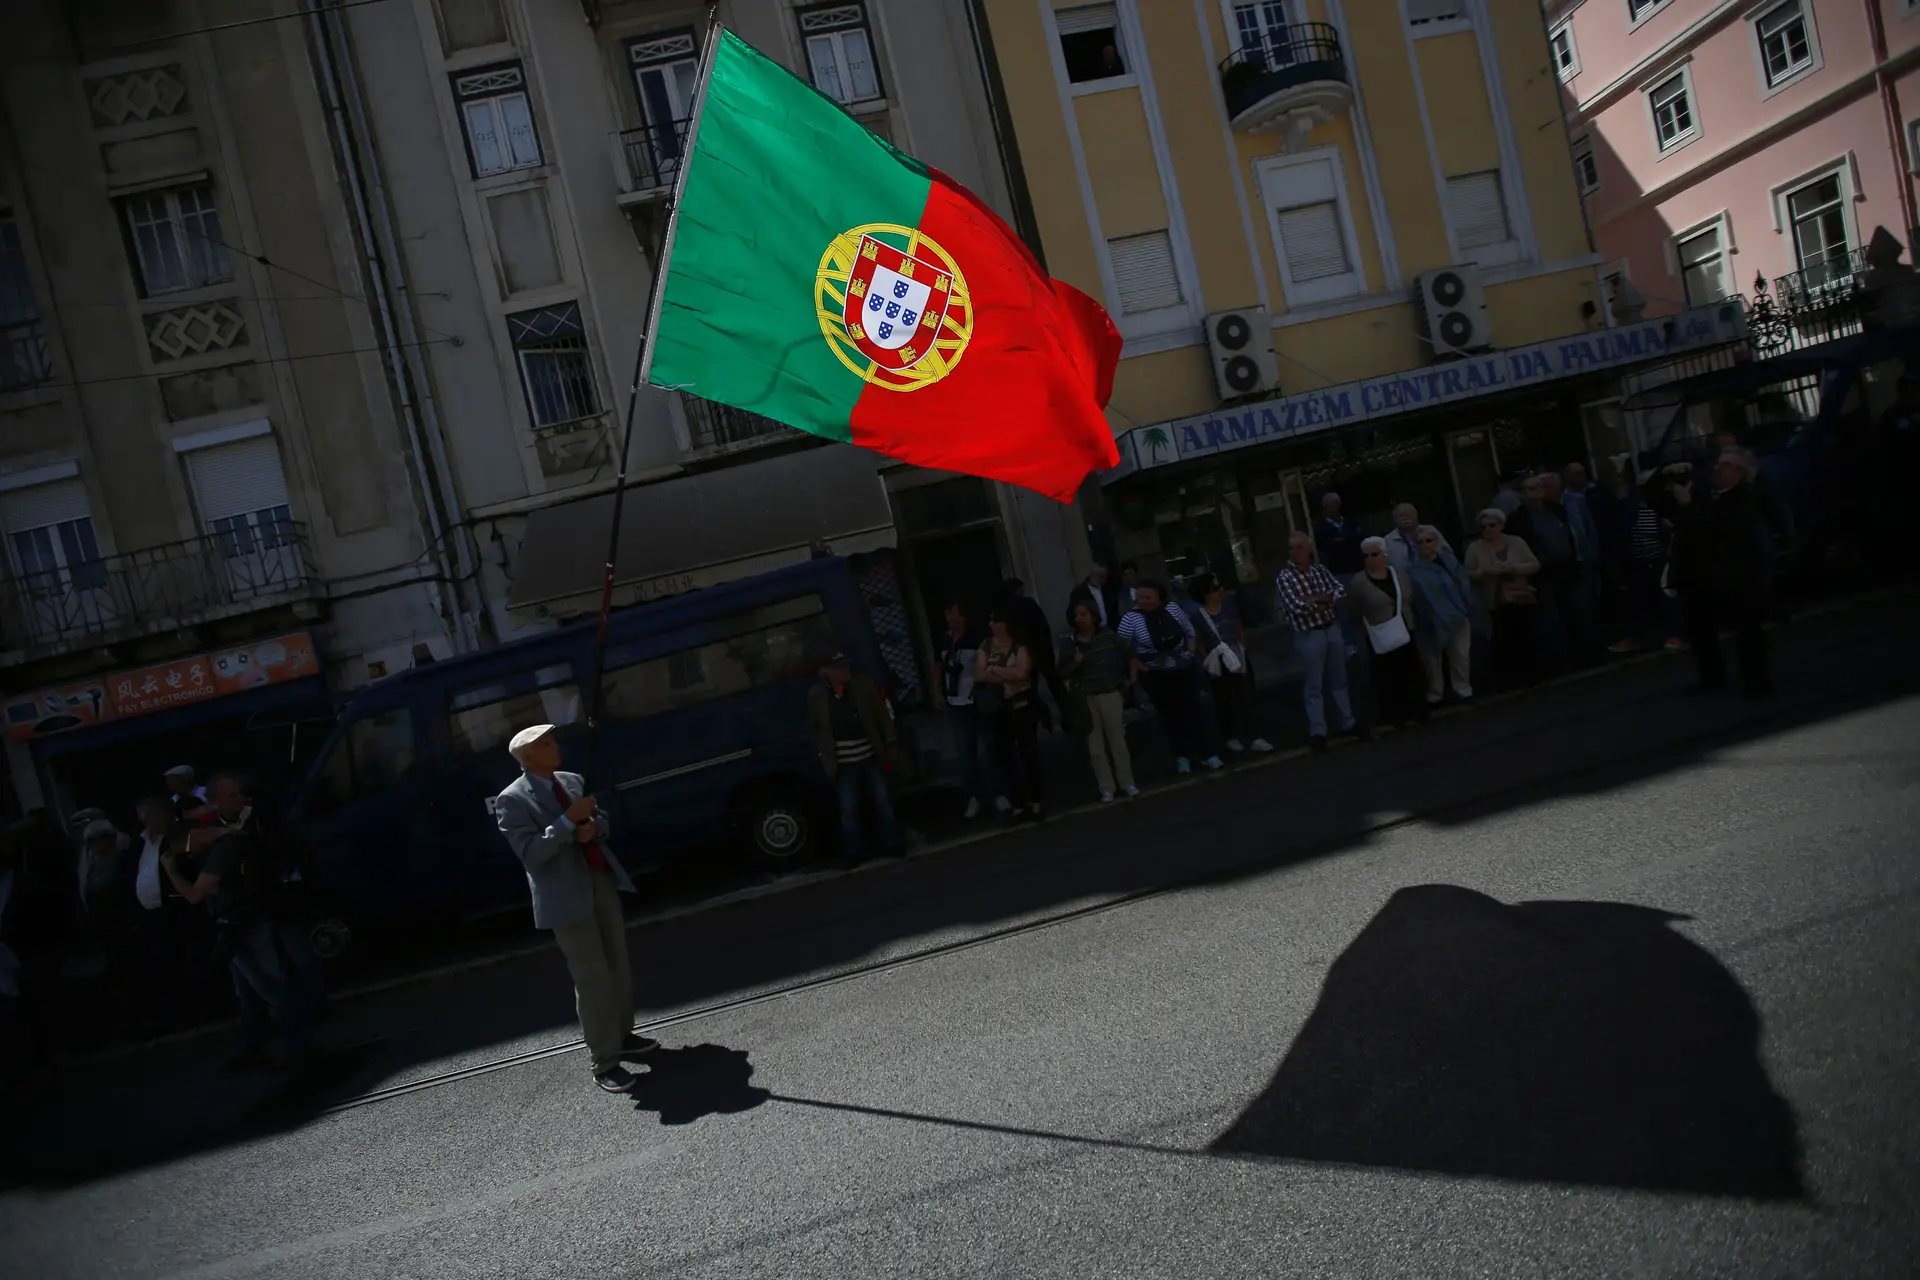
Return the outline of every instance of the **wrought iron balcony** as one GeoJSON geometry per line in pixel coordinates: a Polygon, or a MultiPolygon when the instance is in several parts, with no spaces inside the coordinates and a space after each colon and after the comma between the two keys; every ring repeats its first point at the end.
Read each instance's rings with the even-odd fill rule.
{"type": "Polygon", "coordinates": [[[312,568],[307,527],[294,521],[264,524],[25,575],[0,566],[0,651],[46,653],[179,628],[325,594],[325,585],[312,568]]]}
{"type": "Polygon", "coordinates": [[[1269,30],[1260,41],[1242,46],[1219,64],[1221,87],[1233,129],[1247,132],[1279,128],[1297,142],[1313,124],[1329,119],[1352,103],[1352,91],[1336,29],[1327,23],[1302,23],[1269,30]]]}
{"type": "Polygon", "coordinates": [[[1868,274],[1867,247],[1832,256],[1792,274],[1776,278],[1770,285],[1764,276],[1754,278],[1754,297],[1749,313],[1749,333],[1758,355],[1782,354],[1862,331],[1870,305],[1865,282],[1868,274]]]}
{"type": "Polygon", "coordinates": [[[626,130],[613,136],[613,160],[621,204],[663,199],[672,191],[685,150],[689,120],[676,121],[626,130]]]}
{"type": "Polygon", "coordinates": [[[752,412],[681,393],[681,401],[686,415],[691,449],[695,451],[722,451],[765,443],[784,437],[791,439],[794,429],[752,412]]]}
{"type": "Polygon", "coordinates": [[[29,390],[51,380],[52,368],[46,333],[37,319],[28,322],[0,327],[0,392],[29,390]]]}

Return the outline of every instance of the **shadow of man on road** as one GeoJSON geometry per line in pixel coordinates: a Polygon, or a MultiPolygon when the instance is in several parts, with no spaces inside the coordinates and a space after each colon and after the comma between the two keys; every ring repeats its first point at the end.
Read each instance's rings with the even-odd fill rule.
{"type": "Polygon", "coordinates": [[[631,1095],[636,1111],[656,1111],[663,1126],[685,1125],[711,1114],[730,1114],[755,1109],[770,1097],[770,1091],[748,1084],[754,1070],[746,1052],[709,1043],[677,1049],[660,1048],[646,1058],[647,1067],[631,1095]]]}
{"type": "Polygon", "coordinates": [[[1799,1147],[1792,1110],[1771,1086],[1759,1057],[1760,1018],[1741,985],[1713,956],[1669,926],[1685,917],[1634,905],[1588,902],[1537,902],[1508,905],[1464,888],[1432,884],[1398,891],[1331,967],[1315,1008],[1265,1090],[1211,1147],[1219,1153],[1318,1160],[1482,1176],[1768,1198],[1800,1197],[1799,1147]]]}

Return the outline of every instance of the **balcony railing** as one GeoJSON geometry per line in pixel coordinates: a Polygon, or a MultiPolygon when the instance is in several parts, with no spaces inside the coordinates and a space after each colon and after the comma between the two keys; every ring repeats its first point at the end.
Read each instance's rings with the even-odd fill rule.
{"type": "Polygon", "coordinates": [[[1749,314],[1749,332],[1757,353],[1761,355],[1782,354],[1862,331],[1868,307],[1865,286],[1868,268],[1866,247],[1839,254],[1768,283],[1764,276],[1755,277],[1754,298],[1749,314]]]}
{"type": "Polygon", "coordinates": [[[51,379],[52,367],[46,333],[38,321],[34,321],[0,327],[0,393],[27,390],[41,385],[51,379]]]}
{"type": "Polygon", "coordinates": [[[615,136],[615,160],[619,188],[623,196],[651,197],[661,195],[670,190],[677,178],[680,163],[684,156],[689,120],[679,120],[626,130],[615,136]]]}
{"type": "Polygon", "coordinates": [[[208,619],[324,594],[324,584],[313,571],[306,525],[288,522],[246,528],[22,576],[0,567],[0,651],[44,651],[188,626],[208,619]]]}
{"type": "Polygon", "coordinates": [[[1304,23],[1269,29],[1260,41],[1240,47],[1219,64],[1222,92],[1234,128],[1245,130],[1263,128],[1298,106],[1343,107],[1351,96],[1350,89],[1323,102],[1315,100],[1326,95],[1306,93],[1309,85],[1347,85],[1348,75],[1336,28],[1327,23],[1304,23]]]}
{"type": "Polygon", "coordinates": [[[791,437],[794,429],[752,412],[681,393],[681,400],[686,416],[691,448],[696,451],[729,449],[761,443],[784,436],[791,437]]]}

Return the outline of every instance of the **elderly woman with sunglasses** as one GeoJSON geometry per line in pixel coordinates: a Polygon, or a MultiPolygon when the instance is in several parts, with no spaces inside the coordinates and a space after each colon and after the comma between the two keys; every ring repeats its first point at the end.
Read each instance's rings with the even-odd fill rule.
{"type": "Polygon", "coordinates": [[[1365,568],[1351,579],[1347,597],[1364,624],[1370,655],[1370,671],[1378,715],[1381,722],[1402,725],[1425,720],[1429,712],[1423,697],[1426,681],[1414,637],[1416,625],[1416,592],[1407,570],[1391,564],[1385,539],[1373,537],[1362,542],[1365,568]]]}
{"type": "Polygon", "coordinates": [[[1481,511],[1478,521],[1481,536],[1468,547],[1465,564],[1468,576],[1493,619],[1493,659],[1495,674],[1502,688],[1524,686],[1535,679],[1535,618],[1539,597],[1532,580],[1540,571],[1540,562],[1522,538],[1506,533],[1506,515],[1496,507],[1481,511]]]}
{"type": "Polygon", "coordinates": [[[1473,586],[1466,572],[1433,526],[1423,524],[1415,532],[1417,555],[1407,568],[1416,594],[1417,639],[1426,669],[1426,703],[1431,706],[1442,702],[1450,674],[1456,696],[1464,700],[1473,698],[1470,676],[1472,630],[1473,586]]]}

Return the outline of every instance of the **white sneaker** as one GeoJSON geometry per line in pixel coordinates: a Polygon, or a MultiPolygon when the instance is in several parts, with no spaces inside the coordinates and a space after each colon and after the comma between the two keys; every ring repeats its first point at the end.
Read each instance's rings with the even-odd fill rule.
{"type": "Polygon", "coordinates": [[[1136,786],[1131,785],[1124,788],[1124,794],[1133,799],[1141,794],[1140,789],[1136,786]]]}
{"type": "Polygon", "coordinates": [[[1226,750],[1233,753],[1237,753],[1241,752],[1245,749],[1241,741],[1236,738],[1231,738],[1226,740],[1223,744],[1226,750]]]}
{"type": "Polygon", "coordinates": [[[994,804],[997,811],[1003,814],[1012,812],[1012,807],[1007,797],[1003,795],[995,797],[994,804]]]}
{"type": "Polygon", "coordinates": [[[1114,802],[1115,796],[1112,791],[1102,791],[1099,797],[1100,803],[1106,804],[1114,802]]]}
{"type": "Polygon", "coordinates": [[[1249,744],[1252,751],[1258,753],[1263,753],[1270,752],[1274,749],[1271,743],[1263,738],[1256,738],[1249,744]]]}
{"type": "Polygon", "coordinates": [[[970,797],[967,804],[964,815],[965,819],[970,820],[976,818],[980,812],[981,806],[977,797],[970,797]]]}

